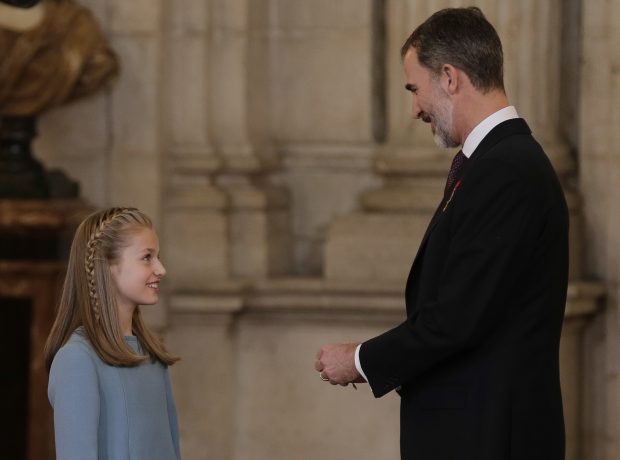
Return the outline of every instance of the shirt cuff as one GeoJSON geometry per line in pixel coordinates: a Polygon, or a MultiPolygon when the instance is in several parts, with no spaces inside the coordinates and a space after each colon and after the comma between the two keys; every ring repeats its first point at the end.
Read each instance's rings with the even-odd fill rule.
{"type": "Polygon", "coordinates": [[[361,366],[359,355],[361,347],[361,344],[359,344],[356,349],[355,354],[355,366],[357,370],[364,379],[368,382],[368,380],[361,366]]]}

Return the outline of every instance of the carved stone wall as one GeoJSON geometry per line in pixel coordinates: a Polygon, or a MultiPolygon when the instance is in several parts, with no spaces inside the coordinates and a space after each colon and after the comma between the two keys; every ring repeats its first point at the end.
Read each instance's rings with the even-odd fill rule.
{"type": "Polygon", "coordinates": [[[184,458],[250,459],[306,458],[397,458],[398,399],[374,400],[365,386],[357,390],[326,387],[312,370],[315,350],[325,341],[366,339],[402,319],[402,284],[421,235],[439,198],[451,156],[435,148],[427,127],[410,119],[398,52],[402,42],[417,24],[440,7],[478,4],[496,26],[505,46],[506,84],[509,97],[547,150],[564,181],[572,213],[571,291],[563,344],[562,373],[567,412],[568,459],[615,460],[620,453],[619,365],[620,215],[618,211],[620,94],[619,65],[614,46],[619,41],[620,0],[596,0],[583,6],[581,0],[522,1],[358,0],[82,0],[94,11],[121,62],[121,75],[112,90],[52,112],[43,117],[35,150],[49,166],[60,166],[81,183],[84,197],[97,206],[132,204],[150,213],[159,228],[168,277],[165,302],[150,310],[149,322],[166,333],[171,348],[185,359],[171,370],[179,408],[184,458]],[[605,282],[605,311],[599,312],[599,290],[586,279],[605,282]]]}

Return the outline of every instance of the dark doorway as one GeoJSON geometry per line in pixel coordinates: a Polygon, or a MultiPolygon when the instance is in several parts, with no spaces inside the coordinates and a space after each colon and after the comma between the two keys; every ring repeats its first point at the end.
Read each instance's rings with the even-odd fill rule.
{"type": "Polygon", "coordinates": [[[28,405],[29,381],[30,343],[31,303],[29,299],[24,299],[0,297],[0,314],[2,329],[0,336],[0,350],[4,352],[3,364],[0,368],[0,415],[0,433],[2,433],[2,458],[14,460],[25,460],[27,456],[28,405]]]}

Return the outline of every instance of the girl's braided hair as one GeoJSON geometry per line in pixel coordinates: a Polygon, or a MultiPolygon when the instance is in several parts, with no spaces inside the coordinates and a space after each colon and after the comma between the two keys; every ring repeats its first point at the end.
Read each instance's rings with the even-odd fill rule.
{"type": "Polygon", "coordinates": [[[135,208],[110,208],[106,212],[101,214],[101,219],[94,229],[88,240],[86,247],[85,267],[87,278],[90,303],[96,323],[100,321],[101,311],[97,290],[97,285],[95,277],[95,263],[100,241],[105,234],[106,228],[116,219],[124,214],[137,211],[135,208]]]}

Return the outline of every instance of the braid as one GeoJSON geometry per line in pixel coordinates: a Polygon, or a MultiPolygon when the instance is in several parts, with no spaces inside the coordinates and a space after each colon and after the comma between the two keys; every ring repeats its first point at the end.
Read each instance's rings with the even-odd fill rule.
{"type": "Polygon", "coordinates": [[[91,237],[87,245],[87,253],[85,261],[85,268],[87,276],[89,296],[96,323],[100,318],[100,307],[96,290],[96,285],[94,273],[95,248],[96,248],[98,242],[98,238],[91,237]]]}
{"type": "Polygon", "coordinates": [[[96,226],[87,243],[87,248],[85,260],[85,269],[87,277],[88,289],[91,305],[96,322],[99,322],[101,314],[101,308],[97,291],[95,272],[95,266],[96,254],[99,243],[106,229],[113,221],[126,212],[134,208],[110,208],[106,213],[102,214],[100,223],[96,226]]]}

